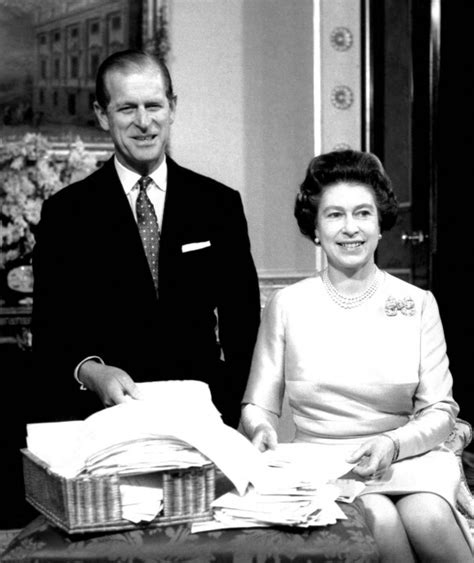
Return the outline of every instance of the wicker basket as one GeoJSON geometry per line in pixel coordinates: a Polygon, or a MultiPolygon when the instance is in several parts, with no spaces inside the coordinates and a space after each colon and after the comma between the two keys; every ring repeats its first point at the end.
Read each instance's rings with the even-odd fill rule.
{"type": "MultiPolygon", "coordinates": [[[[136,529],[138,526],[122,518],[121,496],[119,491],[120,475],[111,475],[96,477],[81,476],[69,479],[52,472],[46,464],[26,449],[22,449],[26,500],[57,526],[69,533],[95,532],[136,529]]],[[[215,499],[215,464],[211,463],[201,467],[163,471],[163,513],[145,526],[156,527],[164,525],[208,520],[212,518],[210,504],[215,499]]]]}

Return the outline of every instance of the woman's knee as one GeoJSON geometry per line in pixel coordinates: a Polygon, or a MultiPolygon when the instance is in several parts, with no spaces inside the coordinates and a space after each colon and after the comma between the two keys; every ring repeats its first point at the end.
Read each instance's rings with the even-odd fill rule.
{"type": "Polygon", "coordinates": [[[366,513],[368,522],[370,527],[373,528],[377,526],[389,527],[400,526],[401,520],[395,505],[389,497],[385,495],[373,493],[364,495],[361,497],[366,513]]]}
{"type": "Polygon", "coordinates": [[[411,544],[421,560],[438,561],[462,562],[473,561],[471,549],[455,517],[451,507],[445,499],[433,493],[415,493],[401,498],[397,503],[398,510],[411,544]]]}
{"type": "Polygon", "coordinates": [[[420,528],[425,528],[432,533],[437,529],[445,529],[448,522],[454,519],[451,507],[445,499],[433,493],[414,493],[400,498],[396,504],[399,513],[405,526],[420,528]]]}
{"type": "Polygon", "coordinates": [[[361,497],[366,511],[368,525],[378,545],[381,557],[383,561],[399,562],[408,563],[414,561],[413,553],[402,521],[399,514],[396,506],[390,497],[380,494],[366,494],[361,497]]]}

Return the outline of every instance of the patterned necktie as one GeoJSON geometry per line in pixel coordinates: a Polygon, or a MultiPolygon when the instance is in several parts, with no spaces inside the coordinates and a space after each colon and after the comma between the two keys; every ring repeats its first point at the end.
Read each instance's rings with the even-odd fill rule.
{"type": "Polygon", "coordinates": [[[141,178],[138,182],[139,192],[136,202],[136,209],[137,221],[140,234],[145,252],[152,275],[156,291],[158,291],[158,258],[160,234],[158,222],[154,208],[147,194],[147,189],[153,182],[150,177],[146,176],[141,178]]]}

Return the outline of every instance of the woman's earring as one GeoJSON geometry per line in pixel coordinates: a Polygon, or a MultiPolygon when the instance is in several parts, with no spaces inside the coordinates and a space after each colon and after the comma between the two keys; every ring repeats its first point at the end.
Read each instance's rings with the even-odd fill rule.
{"type": "Polygon", "coordinates": [[[379,240],[382,239],[382,235],[380,232],[378,236],[379,240]]]}
{"type": "Polygon", "coordinates": [[[316,245],[320,245],[320,239],[316,236],[314,240],[314,241],[316,245]]]}

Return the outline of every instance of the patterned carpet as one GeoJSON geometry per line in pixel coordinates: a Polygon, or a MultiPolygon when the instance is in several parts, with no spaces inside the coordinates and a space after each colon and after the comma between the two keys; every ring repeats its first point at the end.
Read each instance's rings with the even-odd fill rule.
{"type": "Polygon", "coordinates": [[[9,530],[0,530],[0,553],[1,555],[10,542],[10,541],[21,531],[16,529],[13,529],[9,530]]]}
{"type": "MultiPolygon", "coordinates": [[[[463,455],[463,464],[467,482],[472,492],[474,493],[474,453],[468,452],[465,451],[463,455]]],[[[7,546],[10,542],[20,531],[19,529],[11,529],[7,530],[0,530],[0,555],[5,550],[7,546]]],[[[472,534],[474,539],[474,519],[470,519],[469,522],[472,534]]]]}

